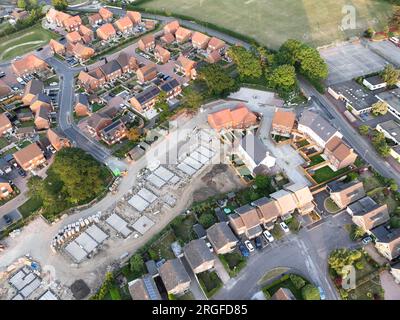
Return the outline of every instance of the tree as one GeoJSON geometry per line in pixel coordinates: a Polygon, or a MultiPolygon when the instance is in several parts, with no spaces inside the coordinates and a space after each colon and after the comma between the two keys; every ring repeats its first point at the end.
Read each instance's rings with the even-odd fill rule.
{"type": "Polygon", "coordinates": [[[365,233],[363,229],[354,224],[351,227],[350,237],[352,241],[355,241],[363,237],[365,233]]]}
{"type": "Polygon", "coordinates": [[[260,59],[252,53],[241,46],[233,46],[228,49],[228,55],[233,61],[236,64],[238,72],[241,78],[247,78],[245,77],[256,79],[260,78],[262,75],[262,68],[260,59]]]}
{"type": "Polygon", "coordinates": [[[215,219],[213,215],[214,214],[208,213],[204,213],[200,216],[199,220],[200,224],[206,229],[210,227],[215,223],[215,219]]]}
{"type": "Polygon", "coordinates": [[[394,68],[394,66],[390,64],[387,64],[381,74],[382,79],[385,81],[388,86],[392,86],[396,85],[399,79],[400,75],[400,70],[394,68]]]}
{"type": "Polygon", "coordinates": [[[17,3],[17,7],[23,9],[25,9],[27,6],[27,2],[26,4],[25,0],[18,0],[17,3]]]}
{"type": "Polygon", "coordinates": [[[371,113],[375,116],[384,115],[386,114],[388,110],[388,106],[386,102],[382,101],[378,101],[372,105],[371,113]]]}
{"type": "Polygon", "coordinates": [[[140,129],[136,128],[132,128],[128,130],[127,134],[127,138],[132,141],[137,141],[139,140],[141,136],[140,131],[140,129]]]}
{"type": "Polygon", "coordinates": [[[296,74],[294,66],[285,64],[277,67],[270,73],[272,74],[267,75],[267,80],[272,88],[276,89],[279,92],[288,93],[293,91],[296,87],[297,80],[296,78],[296,74]]]}
{"type": "Polygon", "coordinates": [[[140,276],[145,272],[145,265],[142,257],[140,254],[136,253],[130,258],[129,263],[130,268],[131,272],[135,274],[135,276],[139,277],[140,276]]]}
{"type": "Polygon", "coordinates": [[[306,284],[302,289],[302,295],[304,300],[320,300],[320,294],[318,288],[310,284],[306,284]]]}
{"type": "Polygon", "coordinates": [[[257,190],[259,190],[264,193],[269,194],[273,192],[274,190],[273,186],[272,185],[272,180],[270,176],[262,175],[256,175],[254,183],[256,187],[257,185],[257,190]]]}
{"type": "Polygon", "coordinates": [[[202,104],[204,99],[202,95],[198,92],[192,89],[188,89],[190,90],[186,90],[183,95],[183,103],[185,107],[192,110],[196,110],[200,108],[202,104]]]}
{"type": "Polygon", "coordinates": [[[350,182],[355,180],[357,179],[359,175],[355,172],[349,172],[351,173],[347,174],[347,176],[345,180],[346,182],[350,182]]]}
{"type": "Polygon", "coordinates": [[[365,136],[368,135],[370,128],[370,126],[366,125],[360,125],[358,129],[360,134],[365,136]]]}
{"type": "Polygon", "coordinates": [[[56,8],[54,9],[60,10],[64,10],[68,7],[68,3],[67,0],[51,0],[52,5],[56,8]]]}
{"type": "Polygon", "coordinates": [[[228,74],[222,67],[216,64],[209,64],[200,70],[198,78],[206,83],[208,90],[210,95],[215,95],[223,97],[228,95],[228,94],[236,89],[235,81],[228,74]]]}
{"type": "Polygon", "coordinates": [[[300,289],[305,286],[306,282],[303,278],[299,276],[294,274],[290,274],[290,276],[289,276],[291,281],[296,288],[296,289],[300,289]]]}
{"type": "Polygon", "coordinates": [[[396,183],[391,183],[390,186],[390,190],[396,192],[398,189],[398,184],[396,183]]]}
{"type": "Polygon", "coordinates": [[[348,270],[343,268],[349,265],[353,265],[355,261],[359,260],[362,256],[361,252],[357,250],[350,250],[346,248],[339,248],[341,249],[336,249],[332,251],[328,259],[328,264],[332,270],[333,270],[339,275],[343,277],[347,275],[348,270]]]}
{"type": "Polygon", "coordinates": [[[371,27],[369,27],[365,32],[365,34],[364,32],[365,37],[369,38],[373,38],[375,34],[375,30],[371,27]]]}

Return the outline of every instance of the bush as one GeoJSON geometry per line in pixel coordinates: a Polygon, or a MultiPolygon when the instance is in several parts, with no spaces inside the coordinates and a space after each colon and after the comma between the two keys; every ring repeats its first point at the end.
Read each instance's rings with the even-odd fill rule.
{"type": "Polygon", "coordinates": [[[199,219],[200,224],[206,229],[210,227],[216,222],[215,219],[214,215],[210,213],[205,213],[201,215],[199,219]]]}
{"type": "Polygon", "coordinates": [[[348,295],[349,295],[347,291],[341,288],[339,291],[340,295],[343,300],[347,300],[348,299],[348,295]]]}
{"type": "Polygon", "coordinates": [[[355,266],[357,270],[363,270],[364,268],[364,264],[360,261],[356,263],[355,262],[355,266]]]}
{"type": "Polygon", "coordinates": [[[304,279],[298,275],[292,274],[290,276],[290,279],[295,287],[298,289],[300,289],[304,287],[306,283],[304,279]]]}
{"type": "Polygon", "coordinates": [[[318,288],[310,284],[306,284],[302,289],[302,295],[304,300],[320,300],[320,296],[318,288]]]}

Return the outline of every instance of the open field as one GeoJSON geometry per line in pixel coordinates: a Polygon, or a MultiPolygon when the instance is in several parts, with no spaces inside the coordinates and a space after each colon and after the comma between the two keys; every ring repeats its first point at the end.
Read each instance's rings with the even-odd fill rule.
{"type": "Polygon", "coordinates": [[[0,38],[0,60],[6,60],[11,59],[16,56],[20,56],[48,43],[50,39],[54,39],[58,38],[58,35],[42,28],[40,24],[31,27],[20,31],[13,34],[0,38]]]}
{"type": "Polygon", "coordinates": [[[328,0],[324,1],[316,0],[203,0],[196,1],[190,0],[150,0],[140,6],[144,8],[162,10],[168,13],[176,13],[185,15],[221,26],[254,38],[260,42],[272,48],[276,48],[288,38],[294,38],[308,42],[316,46],[330,43],[335,40],[344,40],[349,37],[360,34],[369,26],[375,26],[379,29],[387,24],[387,18],[392,11],[392,7],[389,3],[377,0],[328,0]],[[356,16],[356,29],[344,31],[340,30],[344,16],[341,9],[346,9],[345,5],[350,5],[355,8],[356,16]]]}

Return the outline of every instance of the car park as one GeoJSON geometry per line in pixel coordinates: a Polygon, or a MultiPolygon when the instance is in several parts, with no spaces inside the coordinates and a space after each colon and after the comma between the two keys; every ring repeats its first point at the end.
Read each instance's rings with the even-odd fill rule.
{"type": "Polygon", "coordinates": [[[244,243],[247,248],[249,251],[249,252],[253,252],[255,250],[253,245],[252,244],[249,240],[246,240],[244,243]]]}
{"type": "Polygon", "coordinates": [[[288,233],[290,231],[288,227],[285,222],[281,222],[280,225],[280,226],[285,233],[288,233]]]}
{"type": "Polygon", "coordinates": [[[240,244],[239,247],[239,249],[241,253],[244,257],[248,257],[250,253],[246,246],[244,244],[240,244]]]}
{"type": "Polygon", "coordinates": [[[265,230],[263,233],[263,235],[268,242],[272,242],[274,241],[274,237],[272,235],[269,231],[265,230]]]}

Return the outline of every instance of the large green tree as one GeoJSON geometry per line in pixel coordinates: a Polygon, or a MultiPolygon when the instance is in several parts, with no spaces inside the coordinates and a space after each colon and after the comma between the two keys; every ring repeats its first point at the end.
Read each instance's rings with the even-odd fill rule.
{"type": "Polygon", "coordinates": [[[344,268],[344,267],[349,265],[353,265],[355,261],[359,260],[362,256],[361,252],[357,250],[350,250],[346,248],[339,248],[341,249],[336,249],[332,251],[328,259],[328,263],[331,269],[332,268],[338,275],[342,276],[346,276],[349,270],[345,269],[344,268]]]}
{"type": "Polygon", "coordinates": [[[202,104],[204,99],[201,93],[198,92],[190,88],[190,89],[185,90],[183,94],[183,105],[189,109],[196,110],[201,107],[202,104]]]}
{"type": "Polygon", "coordinates": [[[139,254],[135,254],[130,258],[129,263],[130,269],[132,273],[139,277],[141,275],[145,272],[145,266],[144,261],[141,255],[139,254]]]}
{"type": "Polygon", "coordinates": [[[318,288],[310,284],[308,284],[304,286],[301,291],[304,300],[320,300],[320,294],[318,288]]]}
{"type": "Polygon", "coordinates": [[[396,85],[399,79],[400,75],[400,70],[394,68],[394,66],[390,64],[387,64],[381,74],[382,78],[386,83],[388,86],[392,86],[396,85]]]}
{"type": "Polygon", "coordinates": [[[241,46],[231,46],[228,51],[228,56],[233,60],[237,67],[238,72],[241,78],[247,78],[245,77],[257,79],[261,77],[263,73],[260,58],[253,53],[247,50],[241,46]]]}
{"type": "Polygon", "coordinates": [[[210,95],[225,96],[236,89],[236,85],[235,82],[222,67],[216,64],[210,64],[200,69],[198,78],[206,83],[208,90],[210,95]]]}
{"type": "Polygon", "coordinates": [[[293,91],[296,87],[297,80],[296,78],[296,74],[294,66],[285,64],[287,65],[281,65],[276,68],[267,76],[267,80],[272,88],[276,89],[280,93],[288,93],[293,91]]]}

